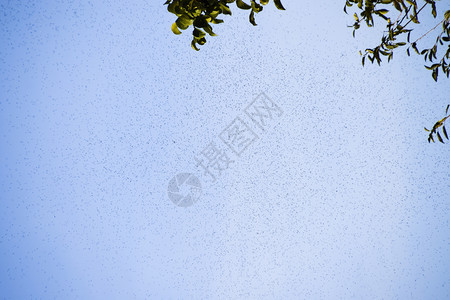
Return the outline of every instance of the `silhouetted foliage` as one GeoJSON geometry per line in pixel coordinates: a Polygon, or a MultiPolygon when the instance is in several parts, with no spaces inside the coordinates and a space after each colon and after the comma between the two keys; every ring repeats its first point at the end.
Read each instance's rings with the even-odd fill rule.
{"type": "MultiPolygon", "coordinates": [[[[354,13],[355,21],[353,25],[353,36],[355,36],[355,31],[361,27],[361,23],[365,23],[369,27],[374,27],[374,17],[386,24],[386,31],[383,33],[380,44],[373,48],[369,48],[365,49],[364,53],[359,52],[362,57],[362,63],[364,67],[366,58],[373,63],[376,61],[380,66],[381,56],[387,57],[388,63],[393,57],[394,49],[407,46],[406,52],[409,57],[412,50],[419,55],[424,57],[425,62],[429,61],[429,66],[425,65],[425,68],[431,71],[432,78],[437,82],[439,70],[448,77],[450,76],[450,67],[449,63],[450,57],[450,10],[446,10],[443,17],[435,26],[419,37],[412,39],[414,29],[420,24],[419,15],[428,6],[431,10],[431,15],[437,19],[436,0],[347,0],[343,10],[347,13],[347,8],[355,5],[360,13],[354,13]],[[436,40],[433,45],[420,51],[417,43],[424,37],[439,28],[441,25],[441,29],[437,35],[436,40]],[[438,58],[438,48],[444,48],[438,58]]],[[[448,139],[448,135],[444,123],[450,116],[446,117],[436,122],[431,131],[425,128],[429,133],[428,142],[434,141],[434,134],[441,143],[443,143],[443,137],[448,139]],[[438,130],[442,126],[442,136],[438,130]]],[[[449,108],[447,105],[446,114],[449,108]]]]}
{"type": "Polygon", "coordinates": [[[382,55],[388,58],[388,63],[393,57],[394,48],[407,46],[406,50],[407,56],[413,50],[419,55],[424,56],[425,62],[429,60],[430,66],[424,66],[429,70],[431,70],[433,79],[437,81],[440,68],[448,78],[450,75],[450,67],[449,62],[445,59],[450,59],[450,10],[446,11],[442,19],[432,28],[426,33],[419,37],[412,39],[414,29],[420,24],[419,19],[419,15],[427,7],[431,8],[431,13],[434,18],[437,18],[436,0],[347,0],[343,10],[347,13],[347,8],[355,5],[360,13],[354,13],[355,21],[353,25],[353,34],[355,37],[355,31],[359,29],[364,22],[368,27],[374,27],[374,18],[380,20],[386,24],[386,30],[383,34],[380,44],[373,48],[369,48],[365,49],[364,54],[360,52],[362,56],[362,64],[364,65],[366,58],[373,63],[376,61],[380,65],[382,55]],[[437,29],[441,25],[441,30],[437,35],[435,43],[429,48],[425,48],[420,51],[417,43],[424,37],[437,29]],[[438,56],[438,47],[443,46],[444,50],[442,54],[438,56]]]}
{"type": "Polygon", "coordinates": [[[447,116],[435,123],[432,129],[430,130],[426,129],[428,128],[423,128],[428,132],[430,132],[428,139],[428,142],[435,142],[433,134],[434,135],[435,134],[440,142],[444,143],[442,136],[439,131],[439,128],[442,127],[442,133],[445,139],[449,140],[449,137],[445,127],[445,124],[446,120],[450,118],[450,115],[447,115],[450,107],[450,105],[448,105],[446,109],[446,114],[447,116]]]}

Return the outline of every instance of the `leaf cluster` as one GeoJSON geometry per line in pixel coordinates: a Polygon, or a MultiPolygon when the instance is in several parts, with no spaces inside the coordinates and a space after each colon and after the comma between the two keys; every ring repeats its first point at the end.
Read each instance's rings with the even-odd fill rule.
{"type": "Polygon", "coordinates": [[[446,114],[447,116],[440,120],[436,122],[431,130],[424,128],[427,132],[430,132],[428,139],[428,142],[435,142],[433,134],[434,135],[435,134],[440,142],[444,144],[444,141],[439,131],[438,131],[441,126],[442,128],[442,133],[444,137],[448,140],[449,140],[449,136],[446,130],[445,126],[445,122],[449,117],[450,119],[450,115],[447,115],[450,107],[450,105],[448,105],[446,109],[446,114]]]}
{"type": "MultiPolygon", "coordinates": [[[[441,69],[448,79],[450,76],[450,11],[446,11],[448,15],[446,21],[442,22],[443,29],[441,33],[437,37],[435,43],[431,48],[422,50],[419,55],[423,55],[425,62],[428,60],[432,64],[429,66],[425,65],[425,69],[432,70],[432,76],[435,81],[437,81],[439,70],[441,69]],[[437,47],[440,46],[447,45],[447,49],[445,53],[440,60],[433,62],[433,59],[437,59],[436,52],[437,54],[437,47]]],[[[415,51],[419,51],[414,43],[415,51]]]]}
{"type": "Polygon", "coordinates": [[[382,61],[382,56],[387,57],[388,63],[393,57],[394,49],[408,45],[406,51],[407,55],[410,56],[410,49],[414,50],[418,55],[423,55],[425,60],[433,64],[424,67],[432,71],[433,80],[437,81],[440,68],[448,78],[450,75],[450,68],[449,64],[450,56],[450,9],[445,13],[443,18],[436,26],[420,37],[412,41],[411,34],[417,25],[420,24],[419,15],[426,6],[431,7],[431,13],[434,18],[437,18],[436,4],[436,0],[347,0],[343,10],[347,13],[347,8],[355,5],[359,13],[354,13],[355,23],[352,25],[354,37],[356,32],[364,23],[369,27],[374,27],[374,17],[383,21],[386,25],[386,31],[383,33],[380,44],[373,48],[367,48],[364,52],[364,54],[360,51],[363,67],[367,58],[372,63],[376,62],[379,66],[382,61]],[[442,23],[442,30],[438,35],[434,44],[430,48],[426,48],[421,51],[418,50],[417,42],[440,26],[442,23]],[[443,56],[438,58],[438,48],[443,46],[444,50],[443,56]],[[394,22],[391,18],[395,12],[398,14],[394,22]]]}
{"type": "MultiPolygon", "coordinates": [[[[181,30],[186,30],[192,25],[194,29],[192,33],[193,37],[191,44],[192,48],[198,51],[199,49],[196,45],[204,45],[206,42],[206,34],[213,36],[217,35],[213,32],[211,24],[218,24],[223,23],[223,19],[217,18],[222,15],[232,15],[232,13],[229,5],[232,3],[236,3],[236,5],[239,9],[250,10],[249,21],[252,25],[256,26],[255,17],[255,13],[258,13],[263,10],[263,5],[269,4],[269,0],[251,0],[250,4],[245,3],[243,0],[168,0],[163,4],[167,5],[168,11],[176,15],[177,17],[176,21],[172,24],[171,28],[174,34],[181,34],[181,30]]],[[[274,0],[275,6],[281,10],[285,9],[279,0],[274,0]]]]}

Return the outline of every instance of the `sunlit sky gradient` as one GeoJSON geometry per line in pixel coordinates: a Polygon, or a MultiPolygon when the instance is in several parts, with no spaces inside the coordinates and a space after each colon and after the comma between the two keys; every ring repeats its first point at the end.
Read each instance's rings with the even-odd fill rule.
{"type": "MultiPolygon", "coordinates": [[[[115,299],[145,298],[166,299],[450,299],[450,145],[428,144],[424,126],[431,126],[444,115],[445,108],[450,102],[450,81],[442,77],[436,84],[418,56],[407,57],[400,49],[389,64],[361,66],[358,50],[377,45],[383,28],[380,21],[373,30],[362,29],[352,38],[353,17],[342,12],[345,1],[284,1],[285,11],[278,11],[271,2],[256,18],[256,28],[248,22],[248,11],[238,11],[232,3],[233,17],[224,16],[225,23],[213,27],[218,37],[209,37],[198,53],[190,48],[191,29],[176,37],[169,29],[175,18],[160,1],[40,1],[36,2],[2,1],[0,5],[0,124],[1,128],[0,291],[2,298],[115,299]],[[194,158],[230,124],[263,91],[282,108],[283,114],[239,158],[212,184],[202,181],[202,195],[192,207],[184,208],[174,205],[167,196],[168,183],[177,173],[200,173],[194,158]]],[[[427,16],[417,36],[440,22],[427,16]]],[[[447,2],[441,0],[438,18],[442,18],[447,2]]]]}

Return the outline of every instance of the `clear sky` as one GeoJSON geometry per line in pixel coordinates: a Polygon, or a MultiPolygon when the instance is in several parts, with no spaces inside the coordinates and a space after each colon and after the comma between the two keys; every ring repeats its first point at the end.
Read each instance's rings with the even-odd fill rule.
{"type": "MultiPolygon", "coordinates": [[[[397,51],[389,64],[361,66],[358,50],[377,45],[383,28],[380,21],[372,31],[363,29],[352,38],[353,16],[343,14],[344,1],[282,1],[287,11],[278,11],[271,2],[256,18],[256,28],[248,22],[248,14],[232,5],[233,17],[224,16],[225,23],[213,26],[218,37],[209,37],[198,53],[190,48],[191,29],[176,37],[169,28],[176,18],[158,1],[1,1],[0,8],[0,202],[0,298],[115,299],[145,298],[162,299],[450,299],[450,145],[428,144],[424,126],[431,127],[443,114],[450,101],[450,81],[442,76],[437,84],[423,65],[423,58],[397,51]],[[185,173],[200,183],[193,206],[181,207],[171,202],[174,175],[185,173]],[[214,143],[232,162],[213,182],[196,161],[214,143]],[[279,109],[262,128],[247,114],[263,92],[279,109]],[[235,153],[226,143],[235,124],[247,129],[247,135],[235,153]]],[[[419,35],[438,23],[435,19],[425,18],[419,35]]],[[[440,0],[439,18],[449,4],[440,0]]]]}

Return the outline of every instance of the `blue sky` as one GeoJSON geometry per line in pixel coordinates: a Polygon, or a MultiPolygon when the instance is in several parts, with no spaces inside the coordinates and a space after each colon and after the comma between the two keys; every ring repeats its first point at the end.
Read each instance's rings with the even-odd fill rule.
{"type": "MultiPolygon", "coordinates": [[[[218,36],[210,38],[198,53],[190,48],[190,29],[177,37],[169,30],[174,18],[159,1],[100,1],[83,3],[63,1],[1,1],[0,59],[1,185],[0,288],[3,298],[121,299],[125,298],[314,299],[444,299],[450,297],[449,231],[450,146],[428,143],[424,126],[430,127],[442,116],[449,100],[449,81],[442,77],[436,84],[418,56],[410,57],[398,50],[389,64],[361,66],[358,50],[376,45],[383,28],[363,29],[352,38],[352,16],[343,14],[341,1],[299,3],[285,0],[286,11],[277,11],[272,3],[256,16],[257,27],[249,25],[247,12],[233,10],[233,17],[224,16],[225,23],[213,27],[218,36]],[[238,116],[248,123],[259,137],[240,156],[229,154],[235,162],[212,183],[197,165],[195,159],[212,141],[226,149],[219,136],[238,116]],[[192,173],[201,180],[202,193],[194,205],[186,208],[175,206],[167,195],[169,181],[178,173],[192,173]],[[246,117],[245,108],[263,92],[284,111],[262,132],[246,117]]],[[[434,26],[435,20],[426,17],[422,23],[434,26]]]]}

